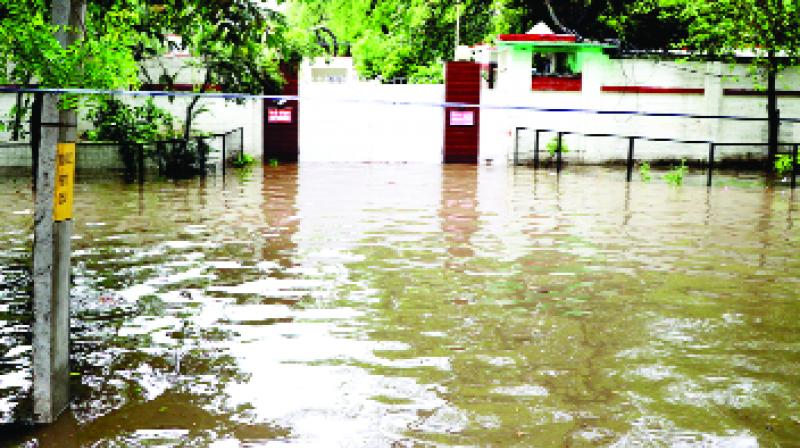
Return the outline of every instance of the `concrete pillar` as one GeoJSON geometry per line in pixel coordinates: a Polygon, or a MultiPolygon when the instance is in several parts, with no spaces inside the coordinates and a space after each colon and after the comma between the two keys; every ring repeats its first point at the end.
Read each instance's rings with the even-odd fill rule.
{"type": "MultiPolygon", "coordinates": [[[[54,283],[55,273],[55,228],[53,222],[56,147],[58,136],[58,128],[51,126],[43,126],[40,139],[40,150],[38,156],[37,188],[35,198],[35,206],[33,292],[33,311],[34,317],[33,332],[33,419],[39,423],[50,423],[67,405],[68,362],[68,340],[58,338],[64,333],[57,328],[69,317],[60,314],[61,309],[56,302],[54,283]]],[[[42,123],[54,123],[58,122],[57,95],[43,95],[42,116],[42,123]]]]}
{"type": "MultiPolygon", "coordinates": [[[[723,109],[722,105],[723,99],[723,87],[722,83],[723,63],[716,61],[711,61],[706,63],[705,69],[706,75],[704,78],[704,97],[705,107],[704,114],[717,116],[722,115],[723,109]]],[[[710,141],[717,142],[721,142],[725,140],[722,130],[722,120],[717,119],[707,120],[707,137],[710,141]]]]}
{"type": "MultiPolygon", "coordinates": [[[[71,212],[69,217],[55,222],[54,203],[57,182],[56,151],[59,143],[74,143],[77,137],[76,132],[77,115],[75,111],[58,111],[59,95],[45,94],[42,99],[41,126],[35,201],[34,257],[33,390],[33,420],[38,423],[52,423],[67,406],[69,399],[69,303],[71,253],[70,243],[72,232],[71,212]]],[[[52,7],[52,23],[56,25],[71,25],[72,30],[82,30],[85,13],[85,0],[55,0],[52,7]]],[[[68,32],[62,28],[55,35],[63,47],[80,38],[79,32],[68,32]]],[[[74,164],[74,152],[70,163],[74,164]]]]}
{"type": "Polygon", "coordinates": [[[505,71],[502,75],[502,82],[498,81],[498,88],[507,94],[519,104],[519,98],[516,96],[521,92],[530,92],[532,85],[531,71],[532,57],[533,52],[531,48],[508,48],[506,58],[507,65],[505,71]]]}
{"type": "MultiPolygon", "coordinates": [[[[263,102],[263,163],[267,164],[271,158],[283,162],[297,162],[299,157],[299,101],[294,100],[286,101],[265,100],[263,102]]],[[[285,65],[280,68],[286,80],[281,95],[296,96],[299,91],[298,68],[293,66],[285,65]]]]}

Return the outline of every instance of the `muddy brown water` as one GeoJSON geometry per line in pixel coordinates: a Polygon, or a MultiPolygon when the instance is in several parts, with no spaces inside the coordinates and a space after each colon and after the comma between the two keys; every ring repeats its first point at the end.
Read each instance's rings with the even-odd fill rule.
{"type": "MultiPolygon", "coordinates": [[[[669,186],[656,174],[653,182],[625,185],[623,171],[598,168],[571,169],[559,175],[523,168],[416,165],[308,164],[257,168],[248,175],[128,185],[113,177],[79,177],[76,198],[72,301],[72,403],[59,422],[48,427],[0,426],[0,446],[82,447],[87,446],[565,446],[794,446],[800,438],[800,245],[798,192],[764,186],[757,175],[717,175],[714,188],[706,189],[700,172],[680,187],[669,186]]],[[[0,420],[21,422],[29,408],[32,198],[26,178],[3,176],[0,185],[0,420]]]]}

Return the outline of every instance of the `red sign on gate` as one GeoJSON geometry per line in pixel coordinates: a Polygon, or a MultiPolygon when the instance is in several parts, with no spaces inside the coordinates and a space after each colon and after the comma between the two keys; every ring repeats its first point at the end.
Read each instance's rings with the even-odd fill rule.
{"type": "Polygon", "coordinates": [[[450,126],[474,126],[474,111],[466,111],[450,110],[450,126]]]}
{"type": "Polygon", "coordinates": [[[268,108],[267,113],[267,123],[272,124],[290,124],[293,122],[292,117],[292,108],[268,108]]]}

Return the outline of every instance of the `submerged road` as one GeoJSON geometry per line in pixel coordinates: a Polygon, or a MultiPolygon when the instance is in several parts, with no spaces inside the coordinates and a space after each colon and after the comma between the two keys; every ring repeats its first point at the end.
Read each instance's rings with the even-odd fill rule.
{"type": "MultiPolygon", "coordinates": [[[[690,175],[682,187],[670,187],[654,171],[653,182],[625,184],[622,170],[575,168],[558,176],[525,168],[364,164],[309,164],[258,168],[240,176],[130,185],[109,177],[78,176],[74,227],[72,405],[57,424],[39,429],[0,425],[0,447],[36,442],[41,446],[513,446],[788,446],[800,439],[800,342],[800,231],[800,195],[784,188],[764,188],[758,176],[719,175],[707,190],[704,174],[690,175]]],[[[2,176],[0,186],[0,421],[13,422],[27,411],[30,382],[30,263],[32,200],[27,179],[2,176]]]]}

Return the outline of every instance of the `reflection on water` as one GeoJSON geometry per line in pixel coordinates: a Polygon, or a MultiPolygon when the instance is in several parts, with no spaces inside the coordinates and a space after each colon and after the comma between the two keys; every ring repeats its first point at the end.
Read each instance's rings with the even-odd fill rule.
{"type": "MultiPolygon", "coordinates": [[[[800,235],[794,225],[799,199],[788,190],[765,188],[748,178],[717,177],[719,186],[707,190],[700,175],[678,189],[659,182],[625,184],[619,171],[587,168],[555,175],[546,171],[464,166],[311,164],[263,168],[249,176],[131,185],[108,179],[80,178],[77,194],[73,274],[72,403],[68,412],[50,428],[2,427],[0,446],[37,440],[41,446],[266,446],[285,443],[306,446],[508,445],[533,446],[768,446],[795,443],[800,437],[800,351],[798,313],[800,309],[800,235]]],[[[26,179],[0,178],[0,353],[0,420],[21,422],[29,412],[31,197],[26,179]]]]}

